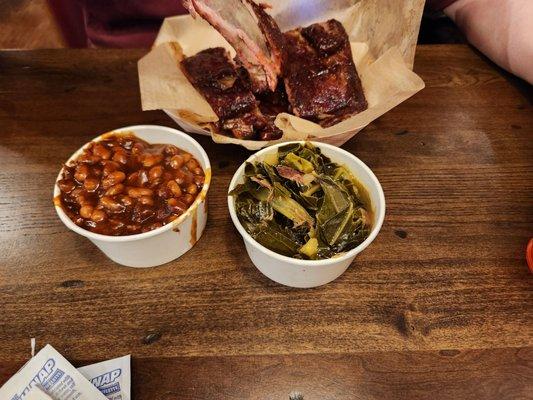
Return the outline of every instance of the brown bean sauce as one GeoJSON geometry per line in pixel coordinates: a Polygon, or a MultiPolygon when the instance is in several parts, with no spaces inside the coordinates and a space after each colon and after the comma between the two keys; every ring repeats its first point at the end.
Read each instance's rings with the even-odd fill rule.
{"type": "Polygon", "coordinates": [[[61,206],[72,221],[80,227],[99,234],[118,236],[147,232],[165,225],[182,215],[194,201],[202,189],[205,179],[205,174],[199,163],[190,153],[168,144],[149,144],[129,132],[128,134],[110,134],[100,141],[90,143],[79,157],[68,165],[64,166],[62,179],[57,182],[61,192],[59,198],[61,206]]]}

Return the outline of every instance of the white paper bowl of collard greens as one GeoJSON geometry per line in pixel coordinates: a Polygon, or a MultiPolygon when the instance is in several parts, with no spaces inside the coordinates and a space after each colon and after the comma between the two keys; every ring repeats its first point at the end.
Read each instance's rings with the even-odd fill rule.
{"type": "Polygon", "coordinates": [[[374,173],[359,159],[345,150],[323,143],[298,141],[273,145],[254,154],[237,170],[230,184],[228,198],[229,211],[234,224],[243,238],[248,253],[255,266],[265,275],[274,281],[292,287],[306,288],[319,286],[335,280],[347,269],[357,255],[369,245],[377,235],[383,223],[385,212],[385,200],[382,188],[374,173]]]}

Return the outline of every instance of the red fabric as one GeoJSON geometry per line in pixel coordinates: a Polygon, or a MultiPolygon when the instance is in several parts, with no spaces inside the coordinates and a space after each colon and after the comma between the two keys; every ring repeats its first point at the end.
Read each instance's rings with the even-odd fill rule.
{"type": "Polygon", "coordinates": [[[458,0],[427,0],[427,4],[426,2],[428,8],[434,11],[441,11],[453,3],[458,0]]]}
{"type": "Polygon", "coordinates": [[[69,36],[79,39],[81,35],[84,46],[95,47],[129,48],[138,47],[150,47],[156,36],[164,17],[187,13],[180,0],[156,0],[152,1],[140,0],[49,0],[70,45],[69,36]]]}
{"type": "MultiPolygon", "coordinates": [[[[186,11],[179,0],[49,0],[50,5],[56,17],[68,44],[72,47],[116,47],[120,48],[137,47],[150,47],[154,40],[162,22],[165,17],[174,15],[185,14],[186,11]]],[[[442,10],[457,0],[428,0],[427,5],[429,9],[436,11],[442,10]]]]}
{"type": "Polygon", "coordinates": [[[87,38],[84,23],[84,19],[82,10],[77,2],[70,0],[48,0],[49,6],[57,21],[67,45],[74,48],[85,47],[87,46],[87,38]]]}

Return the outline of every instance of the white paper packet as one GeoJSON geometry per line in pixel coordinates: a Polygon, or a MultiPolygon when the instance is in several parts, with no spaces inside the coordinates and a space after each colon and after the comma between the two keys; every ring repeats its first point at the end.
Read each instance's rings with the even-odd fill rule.
{"type": "Polygon", "coordinates": [[[24,400],[54,400],[49,396],[43,391],[36,386],[34,386],[30,391],[24,398],[24,400]]]}
{"type": "Polygon", "coordinates": [[[103,394],[110,400],[131,400],[130,392],[131,388],[130,361],[130,355],[121,357],[105,361],[78,368],[78,371],[86,378],[103,394]]]}
{"type": "Polygon", "coordinates": [[[32,358],[11,378],[0,388],[0,399],[5,400],[25,400],[34,387],[38,387],[54,400],[107,400],[105,396],[97,389],[60,354],[51,345],[47,345],[32,358]]]}

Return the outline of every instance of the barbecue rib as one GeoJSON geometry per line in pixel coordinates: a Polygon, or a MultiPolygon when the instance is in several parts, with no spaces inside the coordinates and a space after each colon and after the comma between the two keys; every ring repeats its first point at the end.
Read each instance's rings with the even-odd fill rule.
{"type": "Polygon", "coordinates": [[[238,70],[229,57],[229,53],[224,49],[220,47],[203,50],[193,56],[184,59],[181,63],[185,74],[194,87],[202,94],[219,118],[217,128],[224,133],[230,131],[233,136],[240,139],[249,139],[272,140],[281,137],[281,132],[273,123],[273,119],[263,115],[258,107],[258,103],[250,89],[246,79],[247,75],[238,70]]]}
{"type": "Polygon", "coordinates": [[[204,96],[219,118],[218,129],[241,139],[259,138],[263,140],[278,139],[282,133],[274,124],[275,116],[281,112],[289,112],[325,126],[330,126],[362,111],[368,107],[352,56],[348,35],[340,22],[334,19],[302,28],[297,28],[282,34],[273,18],[264,11],[266,6],[257,4],[252,0],[182,0],[193,16],[199,16],[208,21],[233,46],[237,53],[234,63],[222,48],[208,49],[186,59],[182,62],[186,75],[192,83],[204,96]]]}
{"type": "Polygon", "coordinates": [[[210,23],[232,46],[236,50],[238,62],[242,64],[249,73],[253,92],[258,93],[268,90],[275,91],[277,84],[278,78],[281,73],[284,56],[283,49],[283,37],[277,25],[270,15],[265,12],[263,5],[258,5],[251,0],[183,0],[183,3],[193,17],[198,15],[210,23]]]}
{"type": "Polygon", "coordinates": [[[360,80],[353,62],[348,36],[342,24],[336,20],[330,20],[325,22],[313,24],[305,28],[298,28],[284,33],[287,58],[284,67],[284,79],[286,91],[294,114],[301,117],[317,122],[325,126],[329,126],[366,109],[367,105],[360,80]]]}

